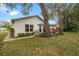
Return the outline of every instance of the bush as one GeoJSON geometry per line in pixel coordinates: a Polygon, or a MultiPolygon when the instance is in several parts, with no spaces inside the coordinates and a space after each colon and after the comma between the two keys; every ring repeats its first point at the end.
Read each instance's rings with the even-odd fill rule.
{"type": "Polygon", "coordinates": [[[14,28],[11,28],[9,29],[10,33],[10,37],[13,38],[14,36],[14,28]]]}
{"type": "Polygon", "coordinates": [[[30,36],[34,34],[35,33],[26,33],[26,36],[30,36]]]}
{"type": "Polygon", "coordinates": [[[46,34],[44,33],[42,33],[38,36],[42,37],[46,37],[46,34]]]}
{"type": "Polygon", "coordinates": [[[29,36],[33,35],[35,33],[18,33],[18,37],[22,37],[29,36]]]}
{"type": "Polygon", "coordinates": [[[39,32],[35,32],[34,35],[38,37],[38,35],[39,37],[41,33],[39,32]]]}
{"type": "Polygon", "coordinates": [[[18,33],[18,37],[22,37],[26,36],[26,33],[18,33]]]}
{"type": "Polygon", "coordinates": [[[36,32],[35,35],[37,37],[45,37],[46,36],[45,33],[36,32]]]}

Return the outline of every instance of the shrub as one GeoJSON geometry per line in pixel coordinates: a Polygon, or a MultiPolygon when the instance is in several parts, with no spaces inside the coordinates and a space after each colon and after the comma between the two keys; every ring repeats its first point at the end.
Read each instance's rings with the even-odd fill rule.
{"type": "Polygon", "coordinates": [[[50,33],[52,37],[53,36],[58,36],[59,34],[59,32],[54,32],[56,33],[50,33]]]}
{"type": "Polygon", "coordinates": [[[39,37],[41,33],[37,31],[33,34],[38,37],[38,35],[39,37]]]}
{"type": "Polygon", "coordinates": [[[39,37],[45,37],[46,36],[45,33],[41,33],[39,32],[34,34],[36,35],[34,36],[39,37]]]}
{"type": "Polygon", "coordinates": [[[14,28],[11,28],[9,29],[10,33],[10,37],[13,38],[14,36],[14,28]]]}
{"type": "Polygon", "coordinates": [[[34,34],[35,33],[26,33],[26,36],[30,36],[34,34]]]}
{"type": "Polygon", "coordinates": [[[44,33],[42,33],[38,36],[42,37],[46,37],[46,34],[44,33]]]}
{"type": "Polygon", "coordinates": [[[18,37],[22,37],[26,36],[26,33],[18,33],[18,37]]]}
{"type": "Polygon", "coordinates": [[[29,36],[33,35],[35,33],[18,33],[18,37],[22,37],[29,36]]]}

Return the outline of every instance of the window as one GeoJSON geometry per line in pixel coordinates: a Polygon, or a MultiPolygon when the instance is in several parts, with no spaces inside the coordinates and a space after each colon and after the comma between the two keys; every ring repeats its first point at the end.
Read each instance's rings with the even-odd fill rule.
{"type": "Polygon", "coordinates": [[[33,30],[33,25],[26,24],[25,27],[25,31],[28,32],[32,32],[33,30]]]}
{"type": "Polygon", "coordinates": [[[30,31],[33,31],[33,25],[30,25],[30,31]]]}
{"type": "Polygon", "coordinates": [[[41,32],[41,25],[39,25],[39,32],[41,32]]]}
{"type": "Polygon", "coordinates": [[[25,26],[25,31],[28,32],[29,32],[29,25],[27,23],[25,26]]]}

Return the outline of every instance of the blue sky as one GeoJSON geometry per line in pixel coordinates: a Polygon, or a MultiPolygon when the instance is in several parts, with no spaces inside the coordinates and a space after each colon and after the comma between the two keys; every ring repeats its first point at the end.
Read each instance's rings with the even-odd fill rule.
{"type": "MultiPolygon", "coordinates": [[[[17,3],[17,10],[10,10],[7,6],[6,8],[5,3],[1,9],[0,7],[0,21],[7,21],[12,19],[17,18],[23,17],[23,15],[20,11],[20,9],[21,9],[19,5],[17,3]],[[8,10],[10,12],[5,12],[8,10]]],[[[41,17],[42,17],[40,13],[41,13],[41,10],[38,4],[33,4],[33,6],[32,11],[31,9],[28,15],[30,16],[37,15],[39,15],[41,17]]],[[[50,24],[55,23],[55,21],[49,21],[50,24]]]]}
{"type": "MultiPolygon", "coordinates": [[[[10,15],[11,12],[15,13],[11,10],[9,12],[9,13],[4,11],[4,9],[0,9],[0,21],[3,20],[1,21],[6,20],[7,20],[15,18],[23,17],[23,14],[18,10],[20,10],[20,6],[18,6],[17,9],[18,13],[14,15],[10,15]]],[[[31,9],[28,15],[30,16],[34,15],[38,15],[41,16],[40,13],[41,12],[40,8],[38,4],[33,4],[33,6],[32,11],[31,9]]],[[[8,9],[9,11],[9,8],[7,8],[8,9]]],[[[3,5],[3,7],[4,7],[4,6],[3,5]]]]}

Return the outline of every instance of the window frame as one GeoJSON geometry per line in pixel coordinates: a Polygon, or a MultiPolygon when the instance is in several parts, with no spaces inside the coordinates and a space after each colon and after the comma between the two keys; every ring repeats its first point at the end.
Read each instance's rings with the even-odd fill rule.
{"type": "Polygon", "coordinates": [[[34,28],[33,24],[25,24],[25,32],[29,32],[33,32],[34,28]],[[26,25],[28,25],[28,28],[27,27],[26,25]],[[28,29],[28,31],[26,30],[28,29]],[[31,26],[32,26],[32,27],[31,28],[31,26]]]}
{"type": "Polygon", "coordinates": [[[29,28],[30,32],[34,32],[33,31],[33,25],[31,24],[30,24],[30,30],[29,28]],[[31,28],[31,26],[32,26],[32,27],[31,28]],[[32,31],[31,31],[31,30],[32,30],[32,31]]]}
{"type": "Polygon", "coordinates": [[[25,24],[25,32],[30,32],[29,31],[29,24],[25,24]],[[28,25],[28,28],[27,27],[26,25],[28,25]],[[26,30],[28,29],[28,31],[26,30]]]}

